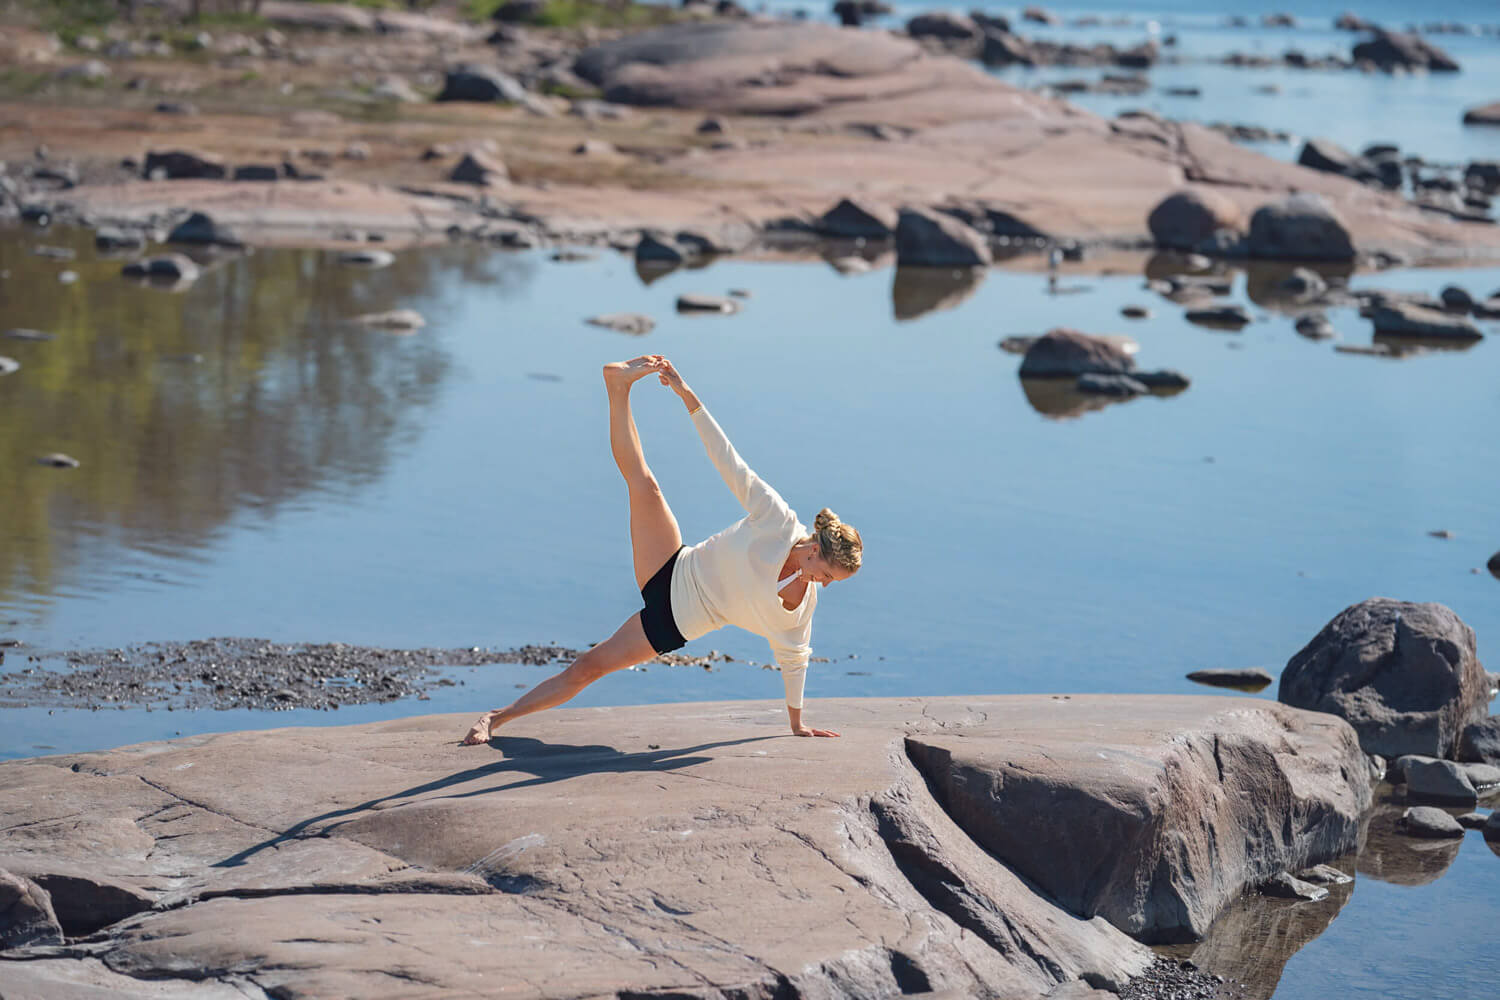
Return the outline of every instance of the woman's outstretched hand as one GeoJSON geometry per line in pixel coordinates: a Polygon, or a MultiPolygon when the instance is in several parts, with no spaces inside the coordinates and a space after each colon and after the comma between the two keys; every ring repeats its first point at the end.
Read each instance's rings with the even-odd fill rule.
{"type": "Polygon", "coordinates": [[[667,386],[684,402],[690,414],[698,410],[702,404],[686,383],[671,361],[661,355],[650,355],[649,357],[662,385],[667,386]]]}
{"type": "Polygon", "coordinates": [[[840,737],[841,734],[836,731],[803,726],[798,726],[792,730],[793,734],[800,737],[840,737]]]}

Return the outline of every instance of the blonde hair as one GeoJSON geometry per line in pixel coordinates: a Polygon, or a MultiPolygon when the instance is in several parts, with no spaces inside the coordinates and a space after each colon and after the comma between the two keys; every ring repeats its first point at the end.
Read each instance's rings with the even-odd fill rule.
{"type": "Polygon", "coordinates": [[[825,507],[817,515],[814,522],[814,536],[818,542],[821,556],[831,564],[852,573],[860,568],[862,560],[862,541],[859,531],[851,525],[843,523],[831,509],[825,507]]]}

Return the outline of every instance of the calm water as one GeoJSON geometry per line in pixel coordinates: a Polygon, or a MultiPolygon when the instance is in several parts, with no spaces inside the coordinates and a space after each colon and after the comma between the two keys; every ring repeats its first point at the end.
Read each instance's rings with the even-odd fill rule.
{"type": "MultiPolygon", "coordinates": [[[[1021,5],[976,5],[937,0],[894,0],[895,14],[872,23],[879,28],[898,27],[923,11],[980,9],[1010,18],[1013,31],[1025,36],[1079,44],[1107,42],[1123,47],[1176,34],[1179,44],[1162,52],[1183,59],[1180,65],[1161,64],[1148,72],[1152,89],[1138,96],[1069,95],[1068,100],[1107,116],[1131,108],[1148,108],[1174,119],[1254,125],[1291,132],[1295,141],[1256,146],[1276,158],[1295,159],[1306,137],[1326,137],[1356,151],[1374,142],[1396,142],[1405,151],[1441,163],[1500,158],[1500,128],[1463,127],[1463,109],[1500,99],[1500,36],[1437,34],[1424,36],[1459,62],[1462,73],[1395,77],[1347,71],[1230,68],[1207,62],[1233,52],[1276,57],[1293,48],[1313,57],[1335,54],[1348,58],[1353,45],[1365,36],[1334,30],[1333,21],[1346,10],[1389,28],[1450,22],[1500,26],[1500,4],[1492,0],[1433,0],[1416,5],[1398,0],[1290,0],[1273,3],[1233,0],[1208,6],[1189,0],[1161,0],[1144,4],[1123,0],[1042,4],[1064,21],[1056,27],[1020,21],[1021,5]],[[1260,17],[1271,12],[1289,12],[1299,19],[1296,29],[1261,27],[1260,17]],[[1175,97],[1162,92],[1177,87],[1199,87],[1201,97],[1175,97]],[[1228,27],[1227,18],[1238,15],[1250,19],[1249,27],[1228,27]],[[1079,27],[1073,22],[1086,17],[1102,18],[1101,25],[1079,27]]],[[[1070,79],[1096,80],[1103,74],[1124,71],[1058,67],[1029,70],[1018,68],[995,71],[1001,78],[1028,88],[1070,79]]],[[[769,0],[768,9],[785,13],[801,8],[823,19],[832,5],[795,0],[769,0]]]]}
{"type": "MultiPolygon", "coordinates": [[[[320,252],[265,252],[224,259],[183,295],[138,288],[117,278],[118,261],[96,259],[85,235],[0,230],[2,325],[52,332],[50,343],[0,342],[24,367],[0,385],[0,635],[50,649],[227,634],[407,646],[594,642],[635,610],[623,489],[609,458],[599,364],[650,350],[672,356],[750,462],[807,517],[826,503],[861,528],[869,545],[864,573],[827,591],[819,610],[811,698],[841,696],[1061,691],[1187,692],[1186,671],[1207,666],[1280,666],[1340,608],[1374,594],[1447,603],[1479,632],[1482,655],[1500,632],[1500,583],[1479,568],[1500,545],[1493,504],[1500,478],[1497,324],[1477,347],[1396,361],[1344,355],[1295,335],[1289,316],[1254,302],[1240,273],[1233,294],[1260,318],[1239,335],[1196,328],[1129,276],[1065,276],[1055,296],[1042,275],[994,269],[977,286],[932,288],[888,269],[847,278],[820,264],[722,263],[643,284],[628,259],[609,253],[579,264],[465,246],[401,253],[391,269],[359,272],[320,252]],[[1187,392],[1058,417],[1059,401],[1027,396],[999,339],[1057,325],[1136,336],[1143,366],[1179,368],[1194,380],[1187,392]],[[349,315],[401,306],[422,311],[430,326],[407,338],[345,324],[349,315]],[[677,294],[750,290],[738,317],[678,317],[677,294]],[[623,309],[654,315],[658,329],[639,339],[584,325],[584,316],[623,309]],[[58,450],[79,458],[79,470],[41,468],[33,457],[58,450]],[[37,242],[80,248],[66,265],[30,253],[37,242]],[[1124,303],[1150,304],[1152,320],[1122,320],[1124,303]],[[55,281],[66,266],[82,276],[73,286],[55,281]]],[[[1463,956],[1422,967],[1435,996],[1476,995],[1500,970],[1488,939],[1500,863],[1472,833],[1441,880],[1415,889],[1364,876],[1338,920],[1291,959],[1280,998],[1356,983],[1367,996],[1409,996],[1408,954],[1463,956]]],[[[189,732],[353,721],[499,705],[545,669],[509,666],[452,671],[464,684],[415,700],[322,713],[1,710],[0,758],[95,748],[189,732]]],[[[737,515],[674,396],[643,382],[635,410],[650,459],[689,539],[700,539],[737,515]]],[[[658,667],[615,675],[583,694],[581,705],[780,697],[776,675],[738,662],[714,671],[658,667]]],[[[1499,270],[1358,275],[1354,283],[1435,291],[1452,281],[1484,294],[1500,286],[1499,270]]],[[[761,640],[724,631],[697,643],[764,663],[761,640]]],[[[1369,343],[1369,325],[1347,309],[1331,314],[1343,341],[1369,343]]]]}

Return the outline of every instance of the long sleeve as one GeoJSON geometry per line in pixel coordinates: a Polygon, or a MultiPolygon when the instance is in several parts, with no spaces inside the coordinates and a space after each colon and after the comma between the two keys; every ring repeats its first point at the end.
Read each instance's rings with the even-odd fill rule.
{"type": "Polygon", "coordinates": [[[736,498],[752,519],[761,519],[772,516],[790,516],[790,509],[780,495],[751,470],[735,450],[723,431],[705,407],[700,406],[691,416],[709,457],[736,498]]]}
{"type": "Polygon", "coordinates": [[[802,709],[806,674],[811,648],[805,641],[790,645],[773,637],[769,641],[774,658],[781,670],[785,690],[787,707],[802,709]]]}

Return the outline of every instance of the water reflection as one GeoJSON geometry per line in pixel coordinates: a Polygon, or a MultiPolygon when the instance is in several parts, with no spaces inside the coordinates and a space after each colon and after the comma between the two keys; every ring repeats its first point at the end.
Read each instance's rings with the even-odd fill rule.
{"type": "MultiPolygon", "coordinates": [[[[1433,840],[1413,837],[1397,829],[1401,816],[1410,805],[1402,794],[1391,786],[1382,784],[1377,792],[1377,802],[1363,817],[1362,846],[1359,856],[1358,872],[1388,883],[1407,886],[1422,886],[1437,881],[1458,857],[1464,838],[1433,840]]],[[[1464,810],[1448,810],[1455,815],[1464,810]]]]}
{"type": "Polygon", "coordinates": [[[970,297],[977,289],[986,275],[986,268],[897,267],[892,288],[894,317],[899,321],[909,321],[933,311],[954,308],[970,297]]]}
{"type": "Polygon", "coordinates": [[[340,322],[351,315],[395,308],[432,295],[437,276],[456,273],[475,283],[525,281],[531,260],[449,247],[399,255],[392,266],[375,272],[340,265],[332,252],[281,251],[203,260],[208,266],[192,288],[174,296],[121,279],[119,258],[96,255],[87,233],[47,232],[45,242],[74,248],[78,258],[62,263],[34,255],[35,230],[0,232],[0,299],[7,325],[52,333],[51,341],[5,341],[24,367],[0,386],[0,523],[0,601],[20,592],[36,598],[76,583],[90,552],[106,553],[111,545],[188,559],[241,508],[270,512],[310,490],[350,487],[379,477],[395,445],[415,431],[417,414],[432,403],[452,364],[436,337],[396,338],[340,322]],[[48,452],[66,452],[82,461],[76,470],[41,468],[33,459],[48,452]],[[55,274],[65,266],[80,273],[78,284],[59,289],[55,274]]]}

